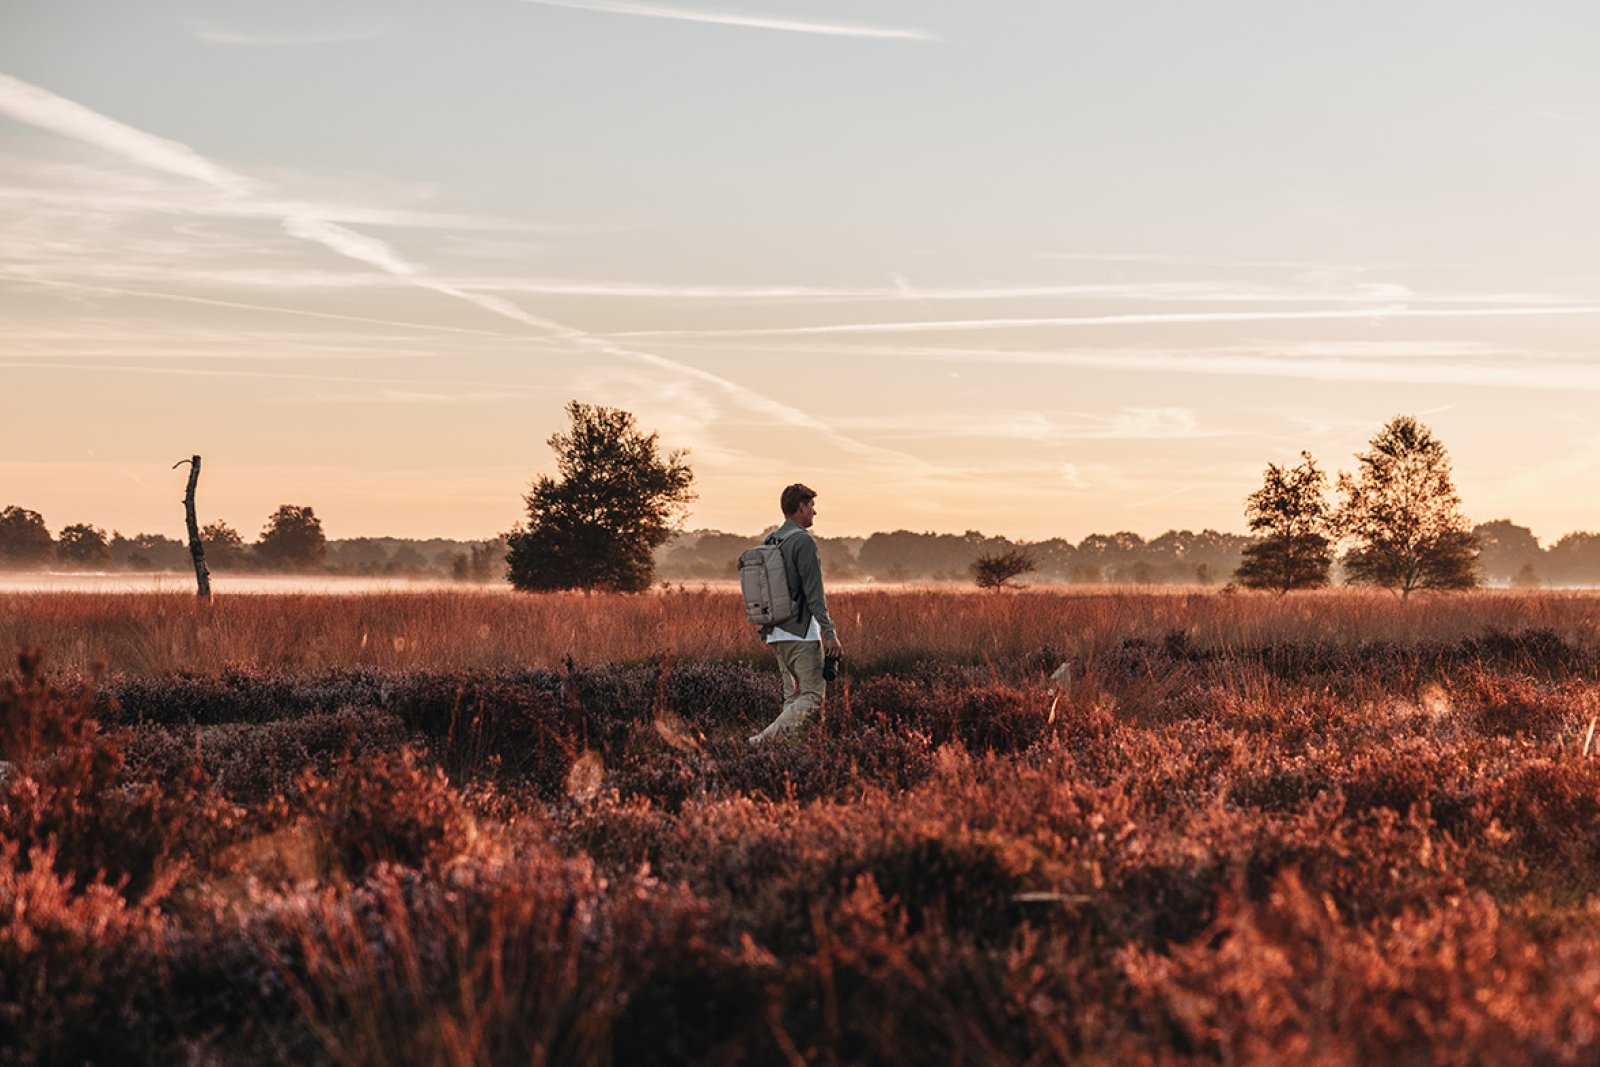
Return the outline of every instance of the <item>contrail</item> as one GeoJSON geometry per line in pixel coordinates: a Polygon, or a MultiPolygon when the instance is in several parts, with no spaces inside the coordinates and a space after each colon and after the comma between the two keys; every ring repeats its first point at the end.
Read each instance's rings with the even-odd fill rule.
{"type": "MultiPolygon", "coordinates": [[[[364,377],[301,372],[257,371],[209,367],[165,367],[119,363],[90,364],[49,361],[0,359],[0,369],[31,369],[70,372],[116,373],[179,377],[228,378],[298,381],[320,383],[392,386],[439,386],[433,380],[364,377]]],[[[541,387],[524,384],[456,382],[451,384],[525,393],[538,392],[541,387]]]]}
{"type": "Polygon", "coordinates": [[[21,122],[90,143],[131,161],[172,174],[200,181],[226,191],[244,195],[253,189],[253,183],[212,163],[187,146],[133,128],[45,90],[0,72],[0,111],[21,122]]]}
{"type": "MultiPolygon", "coordinates": [[[[419,288],[457,299],[590,351],[631,360],[716,387],[753,410],[785,424],[814,431],[855,454],[911,458],[895,452],[867,445],[840,434],[821,420],[715,374],[653,354],[618,346],[610,341],[531,314],[511,302],[435,281],[384,241],[364,235],[303,210],[293,209],[280,215],[287,233],[407,281],[419,288]]],[[[0,113],[37,127],[100,147],[129,161],[207,184],[243,201],[259,195],[260,187],[255,181],[217,165],[186,145],[150,134],[0,72],[0,113]]]]}
{"type": "Polygon", "coordinates": [[[1363,358],[1357,351],[1350,359],[1333,355],[1281,358],[1227,350],[1190,354],[1113,349],[1095,350],[1042,350],[851,345],[822,348],[796,343],[782,351],[824,352],[866,359],[877,358],[969,364],[977,360],[997,364],[1103,370],[1117,372],[1249,377],[1338,382],[1432,384],[1540,391],[1600,391],[1600,367],[1554,362],[1506,362],[1487,364],[1452,360],[1433,362],[1363,358]]]}
{"type": "Polygon", "coordinates": [[[790,336],[922,332],[947,332],[1053,326],[1099,326],[1395,318],[1499,317],[1600,314],[1600,305],[1477,308],[1415,308],[1388,306],[1300,311],[1142,313],[1095,316],[1081,316],[912,321],[718,330],[620,331],[606,336],[621,338],[732,337],[790,336]]]}
{"type": "Polygon", "coordinates": [[[850,24],[829,24],[646,4],[622,2],[614,0],[524,0],[543,6],[761,29],[843,37],[932,41],[939,40],[936,34],[916,29],[883,28],[850,24]]]}
{"type": "Polygon", "coordinates": [[[266,312],[369,325],[376,325],[508,339],[523,339],[523,335],[516,333],[386,319],[195,296],[51,279],[37,278],[0,271],[0,279],[32,285],[63,288],[114,295],[178,302],[251,311],[266,312]]]}

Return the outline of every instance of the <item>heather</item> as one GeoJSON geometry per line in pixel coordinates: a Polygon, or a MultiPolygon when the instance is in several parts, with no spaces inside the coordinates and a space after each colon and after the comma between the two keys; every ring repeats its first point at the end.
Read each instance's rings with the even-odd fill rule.
{"type": "Polygon", "coordinates": [[[754,749],[743,741],[776,706],[778,680],[744,631],[689,619],[674,643],[643,624],[659,607],[715,604],[676,592],[662,597],[321,601],[253,605],[248,618],[164,602],[168,629],[140,637],[133,627],[150,605],[26,603],[7,627],[99,618],[80,648],[108,662],[99,675],[50,649],[21,657],[0,686],[0,836],[0,1062],[404,1063],[1583,1064],[1600,1057],[1600,736],[1600,657],[1591,598],[1499,594],[1441,597],[1124,595],[1111,600],[1046,595],[850,594],[835,611],[860,637],[822,720],[800,741],[754,749]],[[489,641],[506,653],[559,607],[591,636],[557,653],[467,662],[472,636],[439,635],[437,664],[386,644],[384,657],[210,661],[151,669],[116,659],[210,625],[270,628],[290,618],[305,642],[341,632],[353,612],[384,633],[506,610],[489,641]],[[934,608],[951,617],[947,630],[913,625],[934,608]]]}

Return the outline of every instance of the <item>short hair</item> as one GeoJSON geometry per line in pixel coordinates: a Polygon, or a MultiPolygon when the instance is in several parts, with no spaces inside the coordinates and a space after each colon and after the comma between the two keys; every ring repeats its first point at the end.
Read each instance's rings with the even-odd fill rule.
{"type": "Polygon", "coordinates": [[[780,506],[784,515],[788,516],[794,514],[800,506],[815,499],[817,495],[816,491],[800,483],[794,483],[783,490],[780,499],[780,506]]]}

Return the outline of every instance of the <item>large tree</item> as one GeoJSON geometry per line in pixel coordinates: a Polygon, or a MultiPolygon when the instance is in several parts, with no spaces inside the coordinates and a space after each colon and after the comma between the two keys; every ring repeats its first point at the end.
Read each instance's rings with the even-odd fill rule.
{"type": "Polygon", "coordinates": [[[57,558],[63,563],[85,566],[107,565],[111,562],[111,550],[105,531],[88,524],[68,525],[59,532],[56,550],[57,558]]]}
{"type": "Polygon", "coordinates": [[[1396,590],[1406,597],[1415,589],[1463,589],[1477,585],[1477,542],[1464,515],[1452,481],[1450,460],[1444,446],[1425,425],[1410,416],[1397,416],[1380,430],[1365,453],[1359,454],[1357,474],[1339,473],[1340,509],[1336,518],[1339,531],[1355,543],[1342,560],[1349,580],[1396,590]]]}
{"type": "Polygon", "coordinates": [[[656,434],[639,432],[630,412],[571,401],[566,407],[571,429],[551,435],[548,442],[557,457],[558,478],[539,476],[526,495],[527,521],[507,536],[508,580],[520,590],[601,589],[640,591],[650,587],[654,571],[653,552],[680,528],[684,510],[694,496],[690,488],[693,476],[680,449],[661,455],[656,434]]]}
{"type": "Polygon", "coordinates": [[[320,565],[326,557],[326,539],[319,519],[315,516],[312,508],[285,504],[280,506],[268,520],[255,549],[257,556],[266,567],[296,570],[306,570],[320,565]]]}
{"type": "Polygon", "coordinates": [[[0,511],[0,566],[25,567],[41,566],[53,559],[55,546],[47,525],[39,513],[14,505],[9,505],[0,511]]]}
{"type": "Polygon", "coordinates": [[[1295,589],[1318,588],[1328,585],[1332,556],[1330,510],[1326,497],[1328,480],[1309,453],[1301,452],[1301,463],[1292,468],[1269,463],[1261,488],[1246,498],[1247,526],[1260,538],[1243,549],[1243,558],[1234,575],[1245,587],[1277,590],[1281,594],[1295,589]]]}

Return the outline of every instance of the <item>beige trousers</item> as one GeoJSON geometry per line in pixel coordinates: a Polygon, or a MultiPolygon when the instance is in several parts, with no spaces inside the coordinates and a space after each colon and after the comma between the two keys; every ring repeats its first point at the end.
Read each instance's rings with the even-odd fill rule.
{"type": "Polygon", "coordinates": [[[772,645],[782,677],[784,702],[780,714],[759,734],[751,740],[764,741],[801,731],[814,711],[821,707],[826,684],[823,678],[823,659],[821,643],[816,641],[784,641],[772,645]]]}

